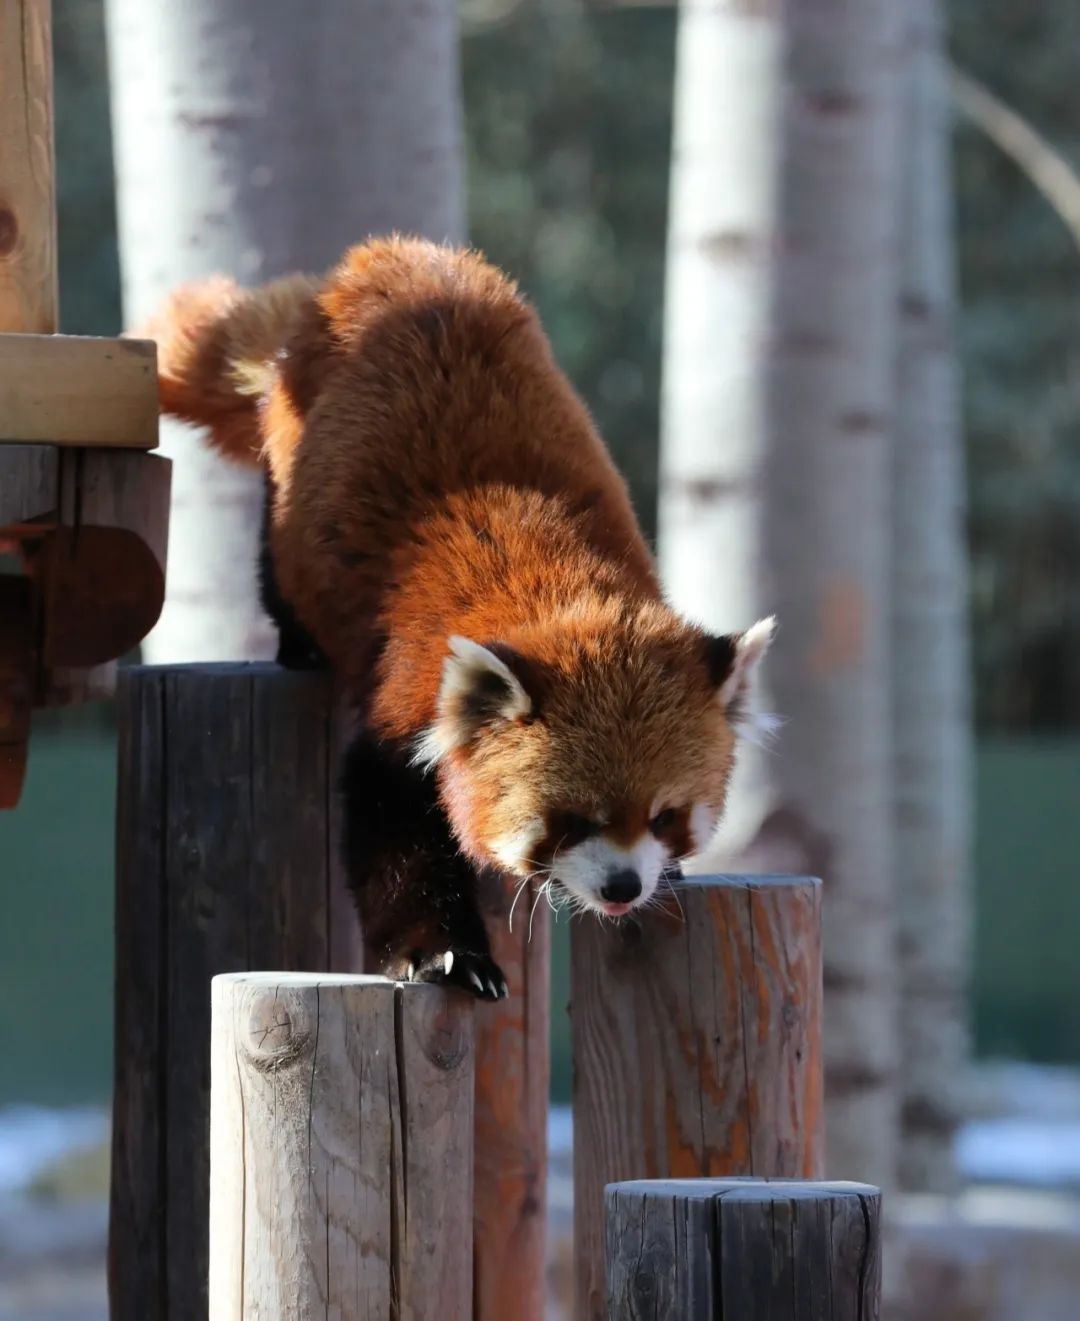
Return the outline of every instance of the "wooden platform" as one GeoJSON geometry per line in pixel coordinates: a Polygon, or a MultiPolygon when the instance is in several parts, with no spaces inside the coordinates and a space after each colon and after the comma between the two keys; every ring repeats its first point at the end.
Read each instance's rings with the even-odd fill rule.
{"type": "Polygon", "coordinates": [[[152,449],[157,446],[158,420],[156,345],[148,340],[21,334],[0,335],[0,444],[39,442],[62,446],[152,449]]]}

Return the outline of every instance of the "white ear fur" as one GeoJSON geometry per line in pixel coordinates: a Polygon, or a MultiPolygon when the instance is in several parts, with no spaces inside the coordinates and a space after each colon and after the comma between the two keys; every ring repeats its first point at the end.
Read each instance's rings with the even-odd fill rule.
{"type": "Polygon", "coordinates": [[[776,628],[776,619],[771,616],[757,622],[736,639],[731,667],[719,690],[719,699],[731,717],[737,733],[750,741],[760,742],[774,733],[780,722],[775,717],[754,712],[749,701],[756,670],[770,647],[776,628]]]}
{"type": "Polygon", "coordinates": [[[470,742],[480,726],[494,719],[512,721],[528,716],[532,710],[532,700],[512,670],[492,651],[463,636],[452,636],[449,640],[450,655],[445,659],[438,698],[436,722],[418,738],[413,761],[433,767],[447,753],[470,742]]]}

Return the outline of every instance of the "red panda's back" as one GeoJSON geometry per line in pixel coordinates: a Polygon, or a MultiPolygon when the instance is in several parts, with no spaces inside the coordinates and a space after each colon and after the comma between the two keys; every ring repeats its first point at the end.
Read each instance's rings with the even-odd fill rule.
{"type": "Polygon", "coordinates": [[[388,566],[396,550],[410,541],[420,523],[444,512],[449,497],[474,492],[478,501],[510,488],[551,497],[575,519],[589,551],[617,561],[627,580],[655,593],[655,573],[625,489],[585,409],[557,366],[537,317],[508,279],[477,256],[420,241],[393,239],[351,250],[317,298],[325,354],[313,353],[309,342],[291,345],[278,400],[268,407],[268,447],[289,454],[283,496],[274,538],[282,583],[318,636],[329,628],[354,633],[358,613],[373,622],[388,588],[388,566]],[[290,391],[300,404],[289,424],[290,391]],[[275,415],[286,419],[274,435],[275,415]]]}

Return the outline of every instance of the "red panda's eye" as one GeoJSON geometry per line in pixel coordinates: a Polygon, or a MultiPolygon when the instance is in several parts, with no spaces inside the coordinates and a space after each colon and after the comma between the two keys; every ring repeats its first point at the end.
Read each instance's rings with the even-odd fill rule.
{"type": "Polygon", "coordinates": [[[599,832],[600,826],[595,822],[579,814],[569,812],[559,813],[557,824],[558,830],[561,836],[559,847],[570,847],[591,837],[599,832]]]}
{"type": "Polygon", "coordinates": [[[672,827],[675,823],[677,817],[677,813],[675,809],[668,808],[661,811],[650,821],[650,829],[655,834],[661,834],[672,827]]]}

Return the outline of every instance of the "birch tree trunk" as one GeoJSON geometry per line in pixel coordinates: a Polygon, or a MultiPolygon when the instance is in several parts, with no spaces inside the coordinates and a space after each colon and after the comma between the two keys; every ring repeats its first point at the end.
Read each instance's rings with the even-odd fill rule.
{"type": "Polygon", "coordinates": [[[947,1193],[956,1185],[952,1149],[958,1110],[958,1086],[968,1054],[967,1019],[970,815],[966,554],[963,536],[964,484],[957,362],[953,334],[955,285],[949,147],[950,116],[941,6],[937,0],[912,0],[908,8],[908,97],[897,379],[897,422],[893,469],[893,665],[894,784],[902,1078],[900,1177],[906,1187],[947,1193]]]}
{"type": "MultiPolygon", "coordinates": [[[[317,6],[277,0],[107,0],[107,19],[126,323],[143,320],[173,284],[221,270],[252,284],[297,268],[321,270],[365,235],[397,228],[441,239],[463,237],[464,219],[456,6],[452,0],[417,0],[407,5],[380,0],[325,0],[317,6]]],[[[274,635],[257,602],[255,567],[262,492],[260,479],[217,460],[186,428],[164,425],[162,451],[174,460],[168,595],[160,622],[143,646],[151,661],[254,658],[274,653],[274,635]]]]}
{"type": "Polygon", "coordinates": [[[769,366],[769,452],[765,475],[765,586],[784,629],[771,669],[778,708],[788,719],[781,754],[772,759],[775,804],[758,840],[765,855],[776,841],[802,852],[801,865],[824,879],[825,969],[826,1169],[830,1175],[892,1186],[895,1176],[897,1121],[897,996],[893,891],[890,674],[890,496],[897,296],[902,9],[891,0],[822,0],[788,7],[784,72],[780,191],[773,336],[769,366]]]}
{"type": "MultiPolygon", "coordinates": [[[[713,472],[721,478],[709,516],[719,524],[706,539],[685,515],[678,560],[664,547],[661,558],[669,575],[688,573],[697,559],[696,592],[711,593],[710,621],[729,629],[775,609],[782,627],[768,665],[773,706],[786,720],[779,750],[759,761],[756,775],[736,784],[730,814],[737,830],[708,861],[763,871],[810,872],[824,879],[827,1174],[892,1186],[896,1170],[898,1031],[892,852],[893,835],[889,498],[895,371],[902,44],[901,9],[887,0],[819,0],[813,5],[785,5],[780,36],[776,193],[771,222],[760,210],[768,193],[756,192],[760,231],[776,235],[761,251],[766,277],[743,291],[763,298],[765,309],[738,350],[702,320],[695,330],[713,349],[698,371],[718,393],[726,381],[741,379],[745,397],[765,401],[713,430],[713,472]]],[[[729,82],[734,110],[718,130],[737,140],[768,120],[737,117],[758,94],[737,82],[735,68],[721,65],[698,76],[729,82]]],[[[695,407],[694,382],[669,360],[665,445],[672,446],[677,391],[687,414],[695,407]]],[[[693,613],[707,611],[671,576],[668,589],[693,613]]],[[[745,189],[746,179],[721,177],[718,154],[713,189],[745,189]]],[[[671,319],[678,315],[679,276],[673,269],[671,319]]],[[[701,216],[705,208],[688,192],[683,204],[701,216]]],[[[709,443],[698,419],[701,450],[709,443]]]]}
{"type": "MultiPolygon", "coordinates": [[[[682,4],[678,21],[664,328],[658,549],[661,572],[674,606],[717,633],[746,627],[761,613],[761,474],[766,445],[763,382],[764,350],[769,331],[769,298],[776,216],[776,161],[780,58],[780,0],[735,0],[729,5],[682,4]]],[[[762,817],[769,782],[761,751],[745,748],[739,762],[720,846],[729,857],[745,845],[762,817]]]]}

